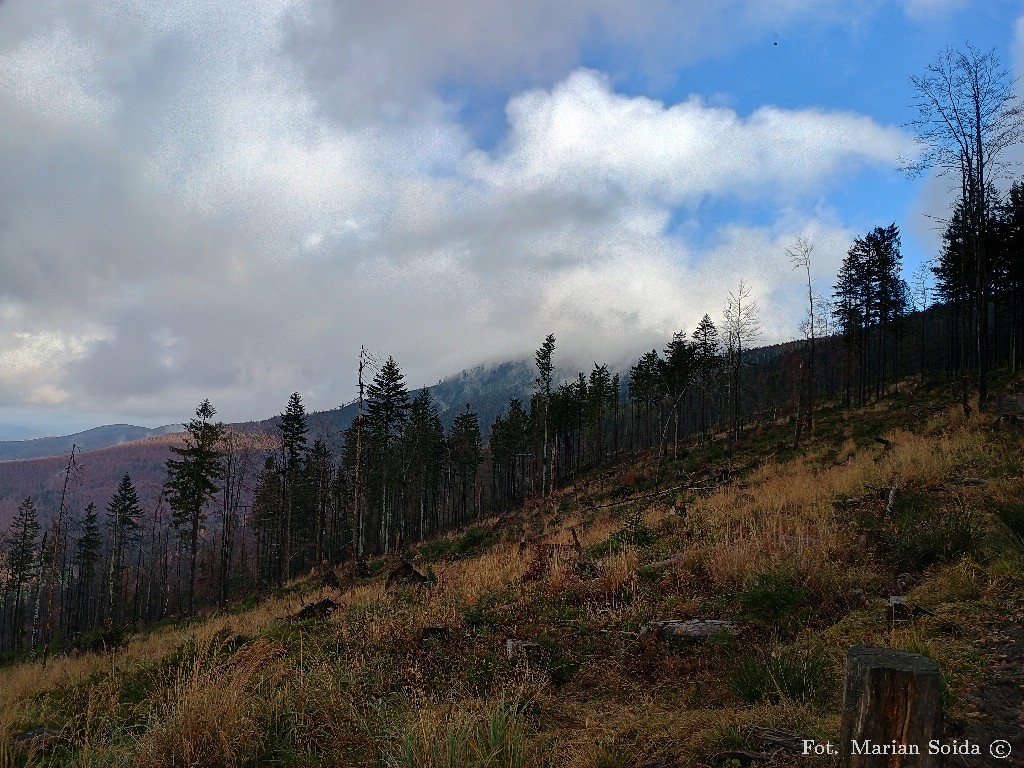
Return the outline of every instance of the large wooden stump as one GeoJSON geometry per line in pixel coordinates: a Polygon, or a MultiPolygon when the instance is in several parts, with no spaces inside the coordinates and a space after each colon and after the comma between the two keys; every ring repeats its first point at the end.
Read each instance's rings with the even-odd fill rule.
{"type": "Polygon", "coordinates": [[[921,655],[878,646],[854,646],[848,651],[843,702],[840,748],[843,768],[937,768],[942,765],[940,754],[929,754],[929,743],[942,739],[942,707],[940,674],[935,662],[921,655]]]}

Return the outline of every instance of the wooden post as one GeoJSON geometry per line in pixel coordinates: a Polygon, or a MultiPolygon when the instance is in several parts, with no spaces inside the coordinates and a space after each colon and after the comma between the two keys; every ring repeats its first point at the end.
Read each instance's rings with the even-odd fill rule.
{"type": "Polygon", "coordinates": [[[929,743],[942,739],[942,708],[940,675],[936,663],[921,655],[879,646],[854,646],[848,651],[846,669],[839,750],[842,755],[842,768],[938,768],[941,764],[941,754],[930,754],[929,743]]]}

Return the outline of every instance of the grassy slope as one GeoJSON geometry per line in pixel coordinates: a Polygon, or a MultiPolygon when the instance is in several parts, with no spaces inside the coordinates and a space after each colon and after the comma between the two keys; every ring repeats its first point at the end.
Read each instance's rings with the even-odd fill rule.
{"type": "MultiPolygon", "coordinates": [[[[641,456],[498,520],[495,530],[421,548],[416,565],[438,577],[434,589],[386,589],[380,576],[337,591],[304,580],[253,608],[195,623],[151,630],[114,658],[92,655],[0,668],[0,766],[25,762],[8,744],[13,734],[41,724],[62,729],[69,743],[32,762],[52,765],[539,766],[594,768],[705,764],[716,751],[744,747],[741,725],[767,725],[824,738],[837,736],[842,662],[850,644],[890,644],[930,654],[940,665],[948,691],[945,705],[952,732],[984,715],[974,707],[989,661],[972,641],[1021,608],[1024,467],[1020,431],[991,428],[991,416],[966,420],[943,392],[918,392],[858,412],[822,411],[813,441],[799,451],[777,449],[791,429],[785,423],[757,429],[732,453],[719,444],[662,465],[661,487],[696,486],[634,503],[614,503],[653,491],[658,458],[641,456]],[[654,640],[637,632],[650,619],[693,617],[733,619],[742,625],[741,635],[694,645],[654,640]],[[537,546],[521,557],[517,539],[524,528],[534,540],[568,543],[572,524],[600,568],[579,578],[568,553],[543,558],[537,546]],[[890,634],[883,597],[896,591],[934,614],[890,634]],[[323,596],[343,605],[328,621],[288,624],[278,619],[323,596]],[[544,648],[530,659],[508,658],[505,640],[530,639],[544,648]],[[236,650],[220,643],[216,634],[228,627],[248,640],[236,650]],[[891,515],[885,515],[888,487],[899,487],[891,515]],[[683,556],[667,567],[649,565],[676,553],[683,556]],[[428,627],[444,627],[445,637],[422,637],[428,627]],[[884,434],[892,448],[873,441],[884,434]]],[[[793,765],[828,764],[798,756],[793,765]]]]}

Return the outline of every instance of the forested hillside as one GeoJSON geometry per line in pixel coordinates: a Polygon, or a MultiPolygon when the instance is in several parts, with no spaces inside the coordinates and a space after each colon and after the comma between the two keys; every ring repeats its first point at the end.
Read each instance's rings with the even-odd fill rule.
{"type": "Polygon", "coordinates": [[[758,349],[759,303],[742,280],[715,322],[708,312],[694,330],[675,332],[662,349],[645,352],[623,375],[600,363],[571,377],[558,376],[556,336],[550,335],[537,350],[533,367],[512,363],[468,372],[430,389],[410,392],[397,361],[367,358],[361,402],[314,417],[306,413],[299,393],[294,393],[279,418],[230,430],[214,420],[215,407],[205,402],[182,436],[157,438],[132,448],[91,452],[70,463],[67,457],[16,464],[18,471],[44,489],[33,498],[8,499],[7,553],[14,567],[4,594],[4,648],[14,651],[58,641],[75,631],[111,624],[111,610],[137,623],[192,612],[196,605],[219,604],[280,586],[317,564],[340,564],[395,553],[476,520],[549,496],[587,472],[615,465],[639,451],[656,450],[660,462],[704,450],[716,434],[736,445],[751,429],[788,417],[793,428],[785,443],[795,447],[814,435],[814,411],[825,404],[864,405],[905,387],[938,379],[952,384],[966,413],[972,396],[983,409],[987,371],[1003,366],[1015,375],[1021,338],[1021,193],[1015,184],[1004,205],[992,207],[984,292],[973,290],[978,275],[970,272],[960,216],[954,215],[931,284],[923,281],[916,292],[902,279],[899,231],[895,224],[876,228],[852,243],[829,298],[815,295],[809,277],[814,245],[801,238],[788,254],[807,274],[808,300],[803,342],[758,349]],[[101,477],[110,489],[127,479],[139,502],[128,527],[115,542],[114,489],[97,495],[94,483],[101,477]],[[87,505],[108,509],[107,523],[98,527],[99,544],[82,549],[87,505]],[[76,599],[108,593],[84,628],[70,621],[76,599]],[[976,320],[980,305],[990,317],[984,328],[976,320]],[[41,605],[42,594],[59,593],[62,599],[41,605]],[[56,558],[59,568],[32,565],[56,558]]]}

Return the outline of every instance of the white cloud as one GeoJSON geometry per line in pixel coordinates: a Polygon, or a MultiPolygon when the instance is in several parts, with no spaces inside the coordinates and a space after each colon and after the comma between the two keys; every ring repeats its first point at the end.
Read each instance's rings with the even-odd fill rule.
{"type": "Polygon", "coordinates": [[[584,194],[617,190],[631,196],[653,197],[670,204],[691,204],[708,196],[733,195],[746,198],[810,191],[856,162],[892,167],[900,154],[909,152],[914,145],[900,129],[880,126],[865,116],[816,110],[786,110],[765,106],[744,119],[728,108],[709,106],[696,97],[669,107],[648,98],[614,94],[606,78],[593,71],[580,70],[549,91],[532,91],[514,98],[508,106],[510,129],[509,146],[496,161],[478,152],[471,157],[474,175],[492,186],[518,190],[545,189],[584,194]]]}

